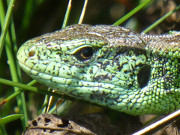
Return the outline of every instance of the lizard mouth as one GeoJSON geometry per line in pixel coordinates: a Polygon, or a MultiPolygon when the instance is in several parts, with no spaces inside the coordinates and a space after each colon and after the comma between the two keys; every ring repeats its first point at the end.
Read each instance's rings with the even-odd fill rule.
{"type": "Polygon", "coordinates": [[[120,88],[120,87],[113,84],[102,82],[89,81],[81,80],[73,78],[67,78],[59,76],[55,76],[48,74],[40,72],[31,68],[22,62],[20,60],[19,63],[20,66],[23,70],[25,72],[29,75],[34,79],[43,84],[54,89],[56,89],[61,92],[64,93],[68,94],[79,91],[79,90],[84,93],[88,92],[92,91],[90,92],[107,93],[113,93],[111,92],[117,93],[121,91],[123,91],[126,89],[120,88]]]}

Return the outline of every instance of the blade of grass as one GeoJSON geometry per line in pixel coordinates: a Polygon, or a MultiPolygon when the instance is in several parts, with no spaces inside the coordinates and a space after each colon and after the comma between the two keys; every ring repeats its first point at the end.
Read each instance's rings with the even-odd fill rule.
{"type": "Polygon", "coordinates": [[[83,8],[81,14],[81,16],[80,16],[78,24],[82,24],[82,23],[85,13],[87,6],[88,0],[85,0],[83,8]]]}
{"type": "MultiPolygon", "coordinates": [[[[10,36],[8,30],[6,36],[3,37],[5,38],[5,46],[6,52],[8,59],[10,70],[11,76],[13,81],[15,82],[19,82],[19,79],[17,73],[18,72],[16,68],[15,60],[16,56],[15,58],[12,51],[13,50],[12,47],[10,36]]],[[[27,125],[27,123],[28,121],[26,108],[25,101],[24,93],[22,92],[20,96],[17,96],[17,102],[18,106],[20,109],[21,113],[25,114],[24,115],[23,119],[22,120],[23,129],[25,130],[25,128],[27,125]]],[[[9,25],[3,23],[11,22],[10,21],[10,18],[12,22],[13,20],[9,17],[12,15],[5,15],[8,16],[9,16],[7,22],[6,22],[5,21],[5,16],[4,9],[2,0],[0,0],[1,13],[0,17],[1,25],[2,29],[6,29],[8,28],[3,28],[8,26],[9,25]]],[[[20,89],[18,88],[14,88],[15,91],[17,91],[20,89]]],[[[10,3],[14,3],[14,0],[11,0],[10,3]]],[[[10,6],[12,6],[12,4],[7,4],[10,6]]],[[[4,40],[3,38],[1,42],[4,41],[4,40]]],[[[9,7],[8,8],[9,10],[9,7]]]]}
{"type": "MultiPolygon", "coordinates": [[[[0,40],[0,59],[2,54],[2,53],[4,46],[4,41],[8,27],[9,27],[10,18],[12,13],[14,2],[15,4],[15,0],[11,0],[9,3],[9,4],[5,18],[2,23],[1,25],[2,29],[0,40]]],[[[0,8],[2,13],[0,14],[2,15],[4,11],[2,11],[4,8],[3,9],[3,4],[2,0],[1,0],[0,5],[1,8],[0,8]]]]}
{"type": "Polygon", "coordinates": [[[139,5],[127,14],[113,24],[113,25],[117,26],[121,24],[128,19],[133,15],[143,8],[144,7],[153,0],[145,0],[144,2],[139,5]]]}
{"type": "MultiPolygon", "coordinates": [[[[0,101],[0,106],[1,106],[7,102],[14,98],[22,92],[24,90],[20,90],[18,91],[17,91],[12,94],[1,102],[0,101]]],[[[30,82],[26,85],[30,86],[37,82],[38,81],[34,80],[30,82]]]]}
{"type": "Polygon", "coordinates": [[[13,115],[9,115],[5,117],[1,118],[0,119],[0,126],[6,124],[10,122],[18,119],[24,116],[22,115],[24,114],[11,114],[13,115]]]}
{"type": "Polygon", "coordinates": [[[68,21],[71,9],[71,6],[72,0],[69,0],[67,8],[64,19],[63,23],[62,28],[65,28],[67,25],[67,21],[68,21]]]}
{"type": "Polygon", "coordinates": [[[152,123],[152,124],[149,125],[140,130],[135,133],[131,134],[134,135],[141,135],[154,133],[156,133],[151,131],[156,131],[157,129],[160,130],[157,128],[160,128],[160,126],[165,125],[163,126],[170,124],[167,122],[169,122],[176,118],[180,116],[180,109],[176,111],[157,121],[152,123]]]}
{"type": "Polygon", "coordinates": [[[16,82],[15,82],[1,78],[0,79],[0,83],[11,86],[16,87],[22,88],[23,90],[27,90],[33,92],[44,94],[55,96],[60,97],[62,96],[62,94],[56,93],[50,91],[38,89],[37,87],[29,86],[29,85],[16,82]]]}
{"type": "Polygon", "coordinates": [[[4,125],[1,125],[0,128],[0,134],[3,135],[8,135],[4,125]]]}
{"type": "Polygon", "coordinates": [[[143,33],[147,33],[148,32],[158,25],[171,15],[175,12],[180,9],[180,5],[178,5],[175,9],[169,12],[163,16],[151,25],[142,32],[143,33]]]}
{"type": "MultiPolygon", "coordinates": [[[[50,96],[48,95],[46,95],[44,101],[43,106],[42,113],[47,113],[48,112],[47,109],[48,111],[47,107],[48,109],[48,105],[50,98],[50,96]]],[[[48,87],[48,91],[51,91],[50,87],[49,89],[48,87]]]]}
{"type": "Polygon", "coordinates": [[[35,4],[34,5],[35,1],[33,0],[27,0],[25,4],[24,10],[25,8],[24,13],[22,20],[21,29],[22,32],[27,30],[30,24],[30,20],[32,16],[33,12],[32,8],[33,8],[35,4]]]}
{"type": "MultiPolygon", "coordinates": [[[[21,95],[17,97],[19,101],[20,99],[22,102],[21,106],[20,106],[22,110],[22,111],[20,112],[24,114],[24,117],[22,117],[22,124],[24,129],[27,127],[28,123],[27,124],[28,120],[28,116],[27,112],[25,99],[24,94],[24,92],[19,93],[18,96],[19,94],[21,95]]],[[[16,36],[14,24],[12,16],[11,19],[12,21],[10,23],[11,35],[12,39],[13,49],[12,49],[15,55],[16,53],[17,55],[17,49],[18,51],[17,47],[18,49],[16,42],[16,36]]],[[[16,72],[17,70],[16,76],[18,77],[18,81],[19,81],[23,80],[21,78],[21,71],[19,66],[18,63],[17,59],[13,59],[15,60],[15,65],[13,66],[16,66],[16,72]]],[[[18,87],[17,90],[18,93],[20,91],[18,87]]]]}

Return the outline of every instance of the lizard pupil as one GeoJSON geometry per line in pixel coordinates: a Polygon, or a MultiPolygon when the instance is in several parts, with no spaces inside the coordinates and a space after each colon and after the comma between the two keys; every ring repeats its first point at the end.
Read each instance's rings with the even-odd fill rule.
{"type": "Polygon", "coordinates": [[[93,54],[93,49],[90,47],[85,47],[87,48],[83,48],[81,52],[81,56],[85,58],[90,58],[93,54]]]}
{"type": "Polygon", "coordinates": [[[75,55],[76,58],[81,61],[84,61],[89,59],[93,56],[94,50],[92,47],[83,47],[85,48],[81,48],[75,55]]]}

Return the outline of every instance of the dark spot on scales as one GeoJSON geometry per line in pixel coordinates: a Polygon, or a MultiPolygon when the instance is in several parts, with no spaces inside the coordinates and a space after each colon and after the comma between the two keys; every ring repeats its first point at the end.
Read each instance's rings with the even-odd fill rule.
{"type": "Polygon", "coordinates": [[[69,120],[63,119],[62,120],[62,124],[57,124],[57,127],[61,128],[68,127],[69,123],[70,125],[69,120]]]}
{"type": "Polygon", "coordinates": [[[46,44],[47,47],[52,47],[52,45],[50,44],[46,44]]]}
{"type": "Polygon", "coordinates": [[[119,55],[123,55],[132,56],[132,55],[131,53],[128,52],[133,51],[133,56],[134,54],[136,56],[144,54],[146,56],[147,55],[146,50],[138,48],[126,47],[122,46],[124,47],[120,47],[116,49],[117,51],[115,57],[117,57],[119,55]]]}
{"type": "Polygon", "coordinates": [[[33,120],[32,123],[33,126],[37,126],[38,124],[36,120],[33,120]]]}
{"type": "Polygon", "coordinates": [[[100,82],[104,80],[111,80],[112,78],[112,76],[108,76],[108,74],[104,75],[100,75],[95,77],[94,80],[95,81],[100,82]]]}
{"type": "Polygon", "coordinates": [[[47,53],[45,52],[43,53],[44,57],[47,53]]]}

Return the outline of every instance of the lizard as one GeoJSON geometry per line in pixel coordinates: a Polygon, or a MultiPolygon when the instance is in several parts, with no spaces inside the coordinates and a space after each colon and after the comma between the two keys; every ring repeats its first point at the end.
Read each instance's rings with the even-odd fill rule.
{"type": "Polygon", "coordinates": [[[133,115],[152,114],[167,114],[180,108],[180,32],[173,32],[173,34],[152,35],[142,33],[140,34],[124,27],[108,25],[101,25],[75,24],[54,32],[45,34],[27,41],[19,48],[17,55],[20,67],[31,77],[41,83],[51,88],[55,89],[59,92],[74,98],[90,102],[122,112],[133,115]]]}

